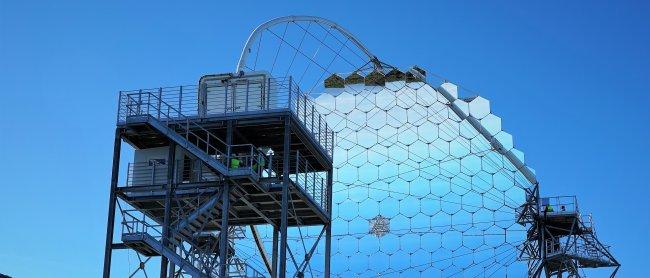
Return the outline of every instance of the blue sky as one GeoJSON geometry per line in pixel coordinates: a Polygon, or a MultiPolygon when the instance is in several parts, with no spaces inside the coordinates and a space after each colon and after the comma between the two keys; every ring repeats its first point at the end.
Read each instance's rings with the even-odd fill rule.
{"type": "Polygon", "coordinates": [[[486,3],[437,2],[405,3],[373,3],[324,1],[308,5],[285,2],[245,5],[203,2],[164,4],[151,1],[90,4],[86,1],[61,1],[42,3],[19,1],[0,1],[0,157],[0,174],[0,272],[20,277],[98,277],[101,273],[116,105],[117,90],[195,83],[202,74],[232,71],[247,35],[259,23],[278,16],[296,14],[317,15],[331,19],[348,28],[382,59],[399,67],[415,64],[474,90],[491,101],[492,110],[503,119],[503,127],[515,137],[515,145],[526,153],[526,161],[536,169],[544,195],[578,195],[582,210],[594,212],[599,238],[609,245],[623,266],[620,277],[638,277],[648,273],[643,255],[650,246],[647,240],[650,218],[645,216],[648,173],[649,102],[650,49],[650,4],[640,1],[572,1],[553,1],[524,5],[517,1],[501,1],[486,3]]]}

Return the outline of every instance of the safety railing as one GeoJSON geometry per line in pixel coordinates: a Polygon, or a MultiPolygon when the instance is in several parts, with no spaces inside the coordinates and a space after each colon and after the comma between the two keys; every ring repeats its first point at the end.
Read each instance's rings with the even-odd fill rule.
{"type": "MultiPolygon", "coordinates": [[[[176,247],[170,249],[187,262],[198,269],[213,275],[218,276],[218,270],[213,261],[215,258],[212,254],[212,250],[205,250],[186,239],[180,234],[170,231],[171,234],[169,240],[176,247]]],[[[152,223],[152,221],[148,221],[147,217],[142,213],[136,210],[122,210],[122,234],[127,236],[131,235],[142,236],[148,236],[162,243],[163,234],[161,225],[152,223]]]]}
{"type": "Polygon", "coordinates": [[[254,78],[244,77],[240,78],[236,77],[206,85],[200,90],[205,91],[205,108],[198,111],[205,110],[205,117],[249,113],[256,113],[288,109],[292,112],[303,126],[327,153],[330,158],[332,157],[334,135],[323,116],[319,114],[312,99],[306,94],[300,91],[299,87],[293,81],[291,77],[275,78],[254,78]]]}
{"type": "Polygon", "coordinates": [[[301,124],[310,132],[312,136],[323,148],[331,159],[332,159],[334,142],[334,134],[331,130],[325,118],[317,112],[316,106],[312,99],[307,95],[297,90],[295,94],[290,94],[291,98],[290,108],[301,124]]]}
{"type": "MultiPolygon", "coordinates": [[[[268,157],[251,145],[230,145],[231,153],[229,161],[223,157],[213,157],[225,165],[230,163],[230,170],[237,171],[241,175],[251,174],[260,177],[271,177],[275,175],[268,157]]],[[[128,164],[126,183],[126,187],[139,186],[163,185],[168,183],[168,166],[165,160],[162,162],[132,162],[128,164]]],[[[218,181],[223,178],[212,171],[201,160],[195,159],[193,160],[176,160],[174,167],[174,179],[173,183],[189,183],[212,182],[218,181]]]]}
{"type": "MultiPolygon", "coordinates": [[[[177,121],[207,117],[252,113],[270,112],[284,110],[289,110],[298,120],[331,159],[333,154],[334,140],[334,133],[328,125],[325,118],[317,112],[316,106],[312,99],[297,86],[291,77],[257,79],[244,77],[242,78],[233,78],[216,83],[207,85],[200,89],[195,85],[189,85],[125,91],[120,92],[117,120],[118,124],[125,123],[128,116],[141,115],[146,112],[156,118],[177,121]],[[204,100],[199,96],[204,95],[204,100]]],[[[190,122],[186,124],[195,128],[190,122]]]]}
{"type": "MultiPolygon", "coordinates": [[[[125,236],[133,235],[140,236],[149,236],[162,243],[163,234],[161,225],[152,223],[152,221],[148,221],[144,214],[136,210],[122,210],[122,235],[125,236]]],[[[200,249],[188,242],[184,241],[185,242],[174,242],[177,247],[175,250],[177,254],[199,269],[203,268],[205,256],[203,252],[199,251],[200,249]]],[[[169,240],[175,241],[176,235],[169,240]]]]}
{"type": "Polygon", "coordinates": [[[571,241],[567,244],[566,240],[558,239],[546,239],[545,244],[546,252],[548,256],[552,256],[560,254],[565,255],[586,259],[598,261],[606,261],[608,260],[603,251],[596,246],[593,242],[590,242],[588,235],[587,237],[581,238],[575,241],[571,241]]]}
{"type": "Polygon", "coordinates": [[[554,197],[548,197],[540,198],[539,211],[548,214],[560,214],[579,213],[578,208],[577,200],[576,196],[558,196],[554,197]]]}
{"type": "Polygon", "coordinates": [[[255,175],[258,177],[264,177],[268,176],[273,172],[269,160],[270,158],[252,144],[241,144],[237,145],[233,145],[229,146],[229,155],[230,159],[226,163],[231,171],[242,171],[247,174],[250,173],[255,175]]]}
{"type": "Polygon", "coordinates": [[[147,234],[158,240],[162,237],[162,227],[157,224],[147,222],[146,216],[138,211],[136,210],[122,210],[122,218],[123,218],[121,223],[122,227],[122,234],[137,234],[142,233],[147,234]]]}
{"type": "Polygon", "coordinates": [[[177,161],[176,165],[177,169],[176,173],[176,183],[186,183],[209,182],[213,182],[222,180],[223,178],[208,168],[205,163],[198,159],[187,159],[177,161]]]}
{"type": "MultiPolygon", "coordinates": [[[[167,105],[175,108],[169,112],[181,114],[188,117],[196,117],[198,109],[198,87],[195,85],[186,85],[182,86],[166,87],[121,91],[120,92],[120,104],[123,102],[122,95],[145,94],[153,94],[167,105]]],[[[127,115],[128,110],[118,109],[118,123],[123,122],[127,115]]]]}
{"type": "Polygon", "coordinates": [[[294,173],[290,174],[290,179],[304,190],[315,203],[321,207],[323,211],[328,212],[328,206],[327,185],[326,172],[317,172],[309,163],[307,159],[298,152],[296,152],[295,158],[296,160],[294,173]]]}
{"type": "Polygon", "coordinates": [[[125,123],[128,117],[137,116],[149,116],[161,121],[168,125],[175,124],[177,133],[209,155],[217,157],[226,155],[227,148],[227,144],[194,121],[194,119],[184,115],[178,108],[171,105],[164,101],[159,94],[143,91],[136,92],[120,92],[118,114],[118,123],[125,123]]]}
{"type": "MultiPolygon", "coordinates": [[[[133,116],[150,116],[163,122],[167,125],[173,124],[177,133],[215,159],[231,170],[248,170],[259,177],[269,164],[266,156],[254,146],[250,144],[242,145],[228,145],[219,138],[194,121],[194,119],[186,116],[178,108],[171,105],[163,100],[164,95],[156,94],[149,92],[140,91],[128,93],[124,92],[120,93],[120,101],[118,123],[122,122],[126,122],[127,118],[133,116]]],[[[136,173],[134,168],[134,175],[142,173],[136,173]]]]}
{"type": "Polygon", "coordinates": [[[584,230],[591,233],[595,235],[596,233],[595,227],[593,219],[592,214],[588,214],[586,215],[582,215],[580,216],[581,222],[580,220],[583,230],[584,230]]]}
{"type": "MultiPolygon", "coordinates": [[[[132,162],[128,164],[126,183],[126,187],[137,186],[163,185],[168,183],[168,166],[165,160],[162,162],[132,162]]],[[[196,159],[192,160],[176,160],[174,167],[175,174],[173,183],[215,182],[221,179],[221,177],[208,168],[202,161],[196,159]]]]}
{"type": "Polygon", "coordinates": [[[138,186],[161,185],[167,183],[168,168],[166,164],[145,162],[138,163],[129,163],[127,173],[126,186],[138,186]]]}

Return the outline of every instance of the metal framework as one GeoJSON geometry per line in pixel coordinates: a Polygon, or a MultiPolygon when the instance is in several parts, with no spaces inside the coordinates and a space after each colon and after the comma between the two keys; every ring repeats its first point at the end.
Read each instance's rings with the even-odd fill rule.
{"type": "Polygon", "coordinates": [[[609,247],[602,244],[597,238],[591,215],[584,216],[580,214],[576,196],[564,196],[540,198],[538,187],[528,191],[528,201],[518,209],[518,223],[522,225],[529,225],[527,233],[527,239],[521,247],[519,259],[528,262],[528,277],[542,277],[543,273],[547,277],[586,277],[580,269],[607,267],[614,268],[610,276],[614,278],[621,265],[610,252],[609,247]]]}
{"type": "MultiPolygon", "coordinates": [[[[295,258],[286,242],[289,230],[306,226],[321,226],[326,252],[330,249],[332,152],[334,136],[327,124],[315,110],[312,102],[290,78],[278,79],[261,74],[252,73],[244,76],[212,75],[202,77],[198,85],[120,92],[108,224],[104,277],[110,277],[112,250],[129,248],[146,257],[135,272],[145,271],[145,263],[152,257],[160,256],[160,277],[178,277],[184,275],[195,277],[264,277],[262,270],[272,277],[286,277],[288,257],[298,264],[294,274],[300,276],[310,264],[311,257],[295,258]],[[255,239],[257,251],[264,259],[263,269],[258,269],[240,258],[237,241],[246,238],[248,233],[255,239]],[[128,142],[135,150],[135,161],[129,164],[126,185],[118,186],[121,141],[128,142]],[[274,229],[273,249],[268,253],[257,232],[257,225],[266,225],[274,229]],[[121,243],[113,243],[116,210],[121,216],[121,243]]],[[[312,245],[318,245],[320,238],[312,245]]]]}
{"type": "Polygon", "coordinates": [[[582,219],[574,198],[539,198],[539,184],[532,169],[525,164],[523,153],[514,147],[511,135],[502,130],[501,119],[491,112],[489,101],[416,66],[404,71],[381,61],[345,28],[324,18],[308,16],[290,16],[273,19],[255,28],[245,43],[235,73],[205,75],[194,85],[137,90],[120,92],[114,149],[103,277],[110,277],[113,253],[124,248],[133,251],[139,263],[129,276],[158,274],[162,277],[362,277],[507,276],[528,271],[528,277],[559,276],[582,277],[581,268],[614,267],[612,278],[620,266],[608,249],[597,240],[590,217],[582,219]],[[120,157],[124,141],[134,149],[133,161],[120,157]],[[127,167],[126,180],[120,183],[120,164],[127,167]]]}
{"type": "Polygon", "coordinates": [[[238,73],[248,70],[246,64],[248,59],[248,55],[252,52],[252,46],[254,43],[264,31],[274,26],[284,23],[293,22],[291,23],[300,22],[313,22],[324,25],[341,33],[348,39],[367,56],[368,60],[372,62],[379,67],[381,67],[378,58],[374,55],[350,32],[336,23],[324,18],[313,16],[284,16],[286,17],[281,17],[270,20],[260,25],[253,30],[246,42],[239,59],[235,72],[238,73]]]}

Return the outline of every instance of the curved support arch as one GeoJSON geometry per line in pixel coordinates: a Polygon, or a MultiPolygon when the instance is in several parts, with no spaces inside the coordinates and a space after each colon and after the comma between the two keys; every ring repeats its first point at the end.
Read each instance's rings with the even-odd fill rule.
{"type": "Polygon", "coordinates": [[[283,23],[299,21],[310,21],[325,25],[340,32],[340,33],[344,35],[368,56],[368,61],[374,63],[376,67],[381,67],[378,58],[374,55],[350,32],[341,26],[334,22],[324,18],[313,16],[284,16],[286,17],[281,17],[270,20],[262,24],[255,28],[248,38],[240,56],[235,73],[243,71],[246,65],[246,60],[251,49],[252,44],[264,30],[276,25],[283,23]]]}

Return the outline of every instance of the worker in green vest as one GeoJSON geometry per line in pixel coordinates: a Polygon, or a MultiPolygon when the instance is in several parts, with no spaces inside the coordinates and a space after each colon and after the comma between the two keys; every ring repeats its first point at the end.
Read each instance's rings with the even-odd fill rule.
{"type": "Polygon", "coordinates": [[[240,159],[236,157],[232,157],[230,163],[230,168],[233,169],[238,169],[240,167],[241,161],[240,159]]]}
{"type": "Polygon", "coordinates": [[[552,212],[554,211],[552,206],[549,204],[547,204],[545,210],[547,212],[552,212]]]}

